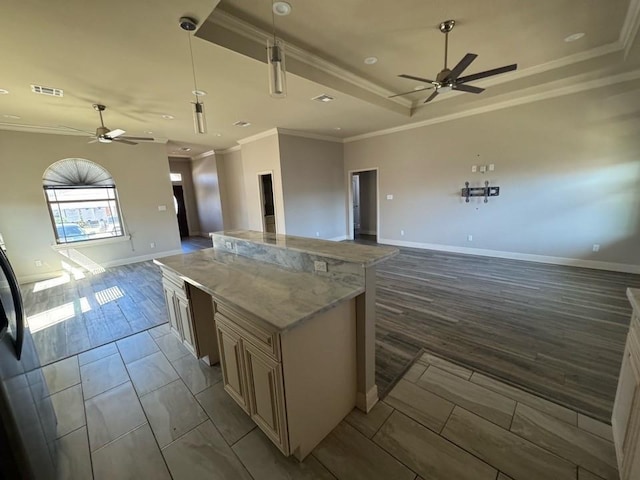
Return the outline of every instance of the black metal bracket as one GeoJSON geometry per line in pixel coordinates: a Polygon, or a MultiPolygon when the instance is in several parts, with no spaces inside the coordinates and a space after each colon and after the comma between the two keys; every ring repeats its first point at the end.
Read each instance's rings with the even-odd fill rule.
{"type": "Polygon", "coordinates": [[[488,197],[499,196],[500,188],[501,187],[495,186],[490,187],[488,181],[485,181],[485,187],[469,187],[469,183],[468,180],[465,184],[465,188],[462,188],[461,195],[463,197],[465,197],[465,202],[469,203],[471,197],[479,197],[484,196],[484,203],[488,203],[488,197]]]}

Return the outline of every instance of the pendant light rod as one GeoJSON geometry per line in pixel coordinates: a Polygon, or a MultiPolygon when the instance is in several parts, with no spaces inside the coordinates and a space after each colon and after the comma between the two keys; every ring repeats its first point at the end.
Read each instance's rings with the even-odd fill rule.
{"type": "Polygon", "coordinates": [[[189,17],[181,17],[179,23],[181,28],[187,32],[192,72],[194,87],[193,93],[196,100],[193,104],[194,130],[198,134],[203,134],[207,133],[206,118],[205,116],[204,103],[200,101],[198,92],[200,92],[197,85],[197,79],[193,51],[192,47],[191,32],[195,31],[197,25],[197,21],[189,17]]]}
{"type": "MultiPolygon", "coordinates": [[[[192,71],[194,86],[194,91],[198,93],[199,90],[197,86],[197,80],[193,53],[192,48],[191,33],[187,32],[189,42],[189,48],[191,61],[192,71]]],[[[197,93],[195,93],[196,99],[196,101],[200,101],[197,93]]]]}

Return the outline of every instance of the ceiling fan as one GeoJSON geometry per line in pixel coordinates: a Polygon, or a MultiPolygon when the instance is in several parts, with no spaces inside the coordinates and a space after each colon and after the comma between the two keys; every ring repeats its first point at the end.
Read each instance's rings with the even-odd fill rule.
{"type": "Polygon", "coordinates": [[[434,91],[423,103],[427,103],[434,99],[438,94],[454,90],[477,94],[481,93],[485,89],[466,84],[468,82],[512,71],[517,69],[517,64],[509,65],[462,77],[459,77],[463,72],[475,59],[478,55],[471,53],[467,53],[459,63],[452,69],[448,69],[448,35],[452,30],[455,25],[455,20],[448,20],[441,23],[439,26],[440,31],[445,34],[445,44],[444,69],[437,74],[436,80],[432,80],[416,76],[404,74],[399,75],[399,77],[415,80],[431,84],[431,86],[402,93],[390,96],[392,98],[418,92],[424,90],[434,89],[434,91]]]}
{"type": "Polygon", "coordinates": [[[67,126],[63,127],[66,128],[86,133],[92,136],[94,138],[88,143],[94,143],[98,142],[103,143],[110,143],[114,142],[127,144],[130,145],[137,145],[137,142],[142,141],[154,141],[154,138],[148,137],[132,137],[130,136],[124,137],[125,130],[119,129],[110,130],[109,128],[105,127],[103,119],[102,112],[106,110],[105,106],[101,104],[93,104],[93,108],[99,113],[100,119],[100,125],[96,130],[95,134],[93,133],[67,126]]]}

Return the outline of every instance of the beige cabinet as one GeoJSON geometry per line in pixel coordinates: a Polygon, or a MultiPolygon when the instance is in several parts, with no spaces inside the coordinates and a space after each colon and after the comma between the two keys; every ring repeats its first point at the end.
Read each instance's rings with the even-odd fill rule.
{"type": "Polygon", "coordinates": [[[181,331],[182,333],[181,338],[186,348],[198,357],[197,347],[193,325],[193,319],[189,299],[180,293],[176,293],[175,298],[175,302],[176,312],[181,331]]]}
{"type": "Polygon", "coordinates": [[[346,301],[341,304],[306,321],[302,325],[287,331],[275,331],[259,319],[217,302],[215,318],[221,367],[225,391],[246,411],[261,430],[286,455],[294,455],[301,460],[354,408],[356,395],[356,360],[355,301],[346,301]]]}
{"type": "Polygon", "coordinates": [[[168,313],[169,319],[169,324],[170,330],[175,336],[181,337],[180,329],[175,304],[175,293],[176,287],[172,283],[167,281],[163,279],[163,290],[168,313]]]}
{"type": "Polygon", "coordinates": [[[632,318],[628,335],[618,383],[617,391],[612,416],[612,426],[621,480],[634,480],[640,478],[640,319],[638,315],[638,311],[634,309],[634,314],[632,318]]]}

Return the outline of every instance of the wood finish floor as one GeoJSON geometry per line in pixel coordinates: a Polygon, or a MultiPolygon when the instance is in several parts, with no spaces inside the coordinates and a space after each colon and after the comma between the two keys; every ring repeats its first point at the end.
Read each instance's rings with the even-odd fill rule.
{"type": "Polygon", "coordinates": [[[379,265],[377,275],[377,382],[384,395],[419,351],[423,348],[457,363],[490,375],[596,418],[609,421],[631,312],[625,293],[626,287],[640,287],[640,276],[588,269],[413,249],[401,248],[399,255],[379,265]]]}

